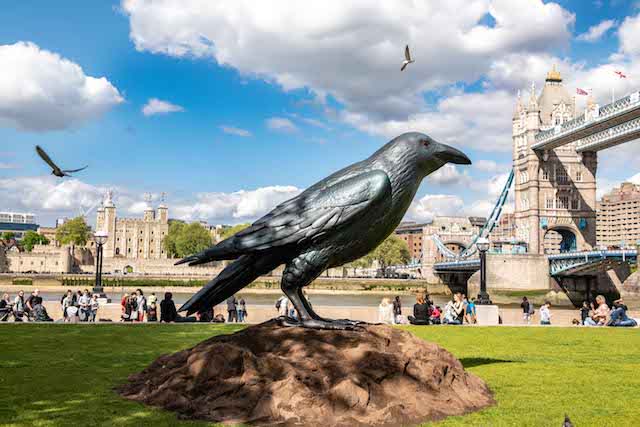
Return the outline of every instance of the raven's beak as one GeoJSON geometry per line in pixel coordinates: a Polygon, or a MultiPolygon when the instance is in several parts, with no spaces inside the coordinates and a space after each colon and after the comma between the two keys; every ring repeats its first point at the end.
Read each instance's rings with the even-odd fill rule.
{"type": "Polygon", "coordinates": [[[462,152],[450,146],[443,144],[439,143],[435,150],[434,156],[440,160],[445,163],[450,163],[468,165],[472,163],[470,159],[462,152]]]}

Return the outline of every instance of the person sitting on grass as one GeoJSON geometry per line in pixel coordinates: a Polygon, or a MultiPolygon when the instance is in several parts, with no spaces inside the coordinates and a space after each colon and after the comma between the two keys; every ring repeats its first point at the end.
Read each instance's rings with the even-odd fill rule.
{"type": "Polygon", "coordinates": [[[592,311],[591,316],[586,318],[584,324],[586,326],[603,326],[606,324],[610,311],[605,299],[603,295],[598,295],[596,298],[597,309],[592,306],[592,311]]]}
{"type": "Polygon", "coordinates": [[[157,317],[157,305],[155,301],[151,302],[150,303],[147,312],[147,321],[150,322],[157,322],[158,318],[157,317]]]}
{"type": "Polygon", "coordinates": [[[443,324],[460,325],[463,323],[463,319],[465,310],[465,306],[460,292],[456,292],[454,296],[453,300],[448,302],[444,309],[444,317],[443,324]]]}
{"type": "Polygon", "coordinates": [[[172,298],[172,292],[166,292],[163,300],[160,304],[160,314],[161,312],[160,322],[170,323],[175,322],[178,316],[175,304],[172,298]]]}
{"type": "Polygon", "coordinates": [[[419,294],[416,298],[416,303],[413,307],[413,316],[408,316],[409,322],[414,325],[430,325],[430,308],[425,299],[423,295],[419,294]]]}
{"type": "Polygon", "coordinates": [[[628,309],[621,298],[613,302],[613,307],[610,313],[609,320],[606,324],[607,326],[620,327],[633,327],[637,326],[636,320],[628,317],[626,313],[628,309]]]}
{"type": "Polygon", "coordinates": [[[585,322],[588,317],[589,319],[589,316],[591,309],[588,302],[586,301],[587,300],[583,301],[582,306],[580,309],[580,314],[581,318],[580,323],[581,325],[585,325],[585,322]]]}
{"type": "Polygon", "coordinates": [[[467,323],[472,324],[478,323],[477,322],[477,316],[475,302],[475,298],[471,298],[468,302],[465,309],[465,315],[464,317],[467,323]]]}
{"type": "Polygon", "coordinates": [[[545,301],[545,302],[540,308],[540,325],[551,325],[551,316],[550,307],[551,305],[549,301],[545,301]]]}
{"type": "Polygon", "coordinates": [[[441,317],[442,311],[440,306],[434,306],[433,310],[432,310],[430,318],[431,324],[441,324],[441,317]]]}

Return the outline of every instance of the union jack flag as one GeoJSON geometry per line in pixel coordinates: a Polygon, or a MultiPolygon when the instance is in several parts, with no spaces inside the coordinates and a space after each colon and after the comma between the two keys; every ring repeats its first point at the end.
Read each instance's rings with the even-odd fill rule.
{"type": "Polygon", "coordinates": [[[580,88],[576,88],[576,91],[578,95],[588,95],[588,92],[580,88]]]}

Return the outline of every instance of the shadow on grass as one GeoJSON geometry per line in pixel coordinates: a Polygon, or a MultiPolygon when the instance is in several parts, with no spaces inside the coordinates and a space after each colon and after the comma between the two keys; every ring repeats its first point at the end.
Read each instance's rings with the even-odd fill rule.
{"type": "Polygon", "coordinates": [[[468,368],[485,365],[503,363],[512,363],[517,362],[512,360],[497,359],[491,358],[475,358],[459,358],[460,361],[463,365],[465,369],[468,368]]]}

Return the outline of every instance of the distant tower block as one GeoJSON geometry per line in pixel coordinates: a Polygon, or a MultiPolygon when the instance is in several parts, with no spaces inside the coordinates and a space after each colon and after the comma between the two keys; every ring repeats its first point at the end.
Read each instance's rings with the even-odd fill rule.
{"type": "Polygon", "coordinates": [[[536,97],[535,85],[532,83],[528,101],[524,104],[519,93],[513,116],[513,164],[515,175],[515,215],[517,239],[526,243],[529,253],[537,254],[592,249],[596,242],[596,181],[597,157],[595,152],[587,152],[580,156],[576,152],[574,143],[543,153],[536,153],[531,148],[539,131],[559,126],[575,117],[575,98],[571,96],[563,85],[561,75],[554,67],[547,75],[540,97],[536,97]]]}

